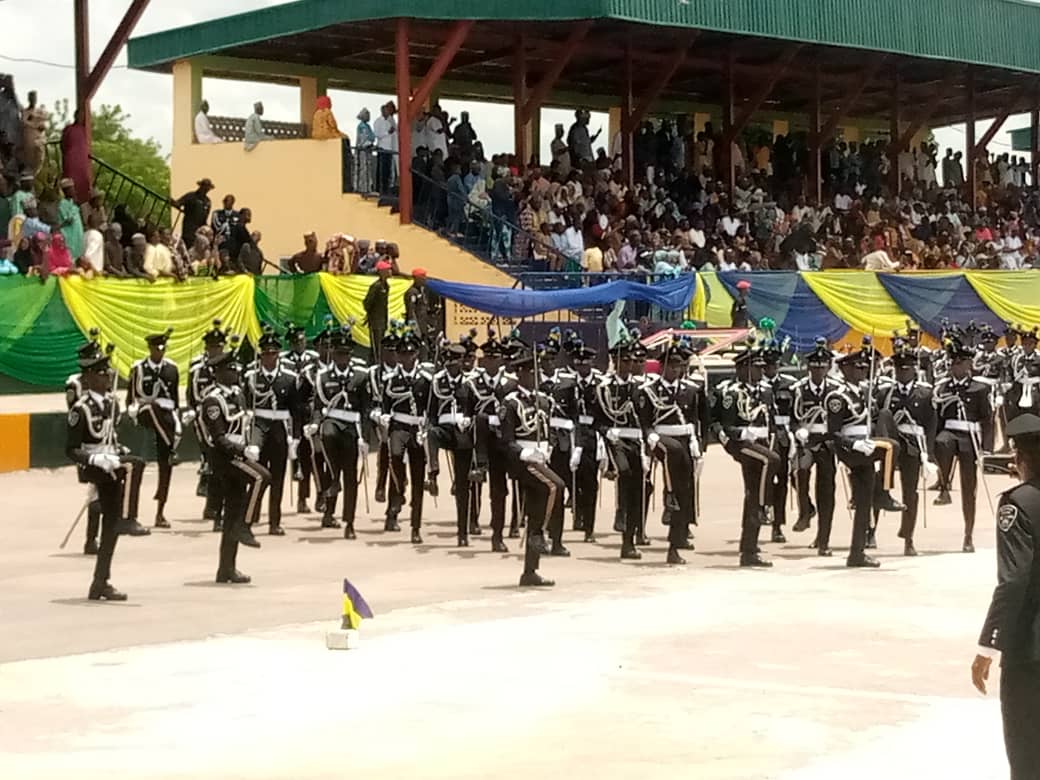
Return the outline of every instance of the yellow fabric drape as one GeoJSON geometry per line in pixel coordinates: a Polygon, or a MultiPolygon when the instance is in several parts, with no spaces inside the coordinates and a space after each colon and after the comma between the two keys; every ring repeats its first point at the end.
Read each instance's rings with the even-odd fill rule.
{"type": "Polygon", "coordinates": [[[969,282],[984,303],[1000,318],[1015,325],[1027,325],[1031,327],[1040,325],[1040,272],[1033,270],[1024,271],[970,271],[966,273],[969,282]]]}
{"type": "Polygon", "coordinates": [[[695,292],[686,313],[685,318],[690,320],[699,321],[706,321],[707,309],[707,294],[704,281],[701,274],[695,272],[695,292]]]}
{"type": "Polygon", "coordinates": [[[845,342],[855,339],[857,343],[863,334],[873,335],[882,349],[892,338],[892,333],[906,329],[907,317],[881,283],[874,272],[838,273],[822,272],[801,272],[802,279],[832,313],[847,324],[854,332],[846,335],[845,342]]]}
{"type": "Polygon", "coordinates": [[[698,294],[703,295],[705,300],[704,317],[698,318],[707,322],[709,327],[716,328],[729,328],[732,323],[732,312],[733,298],[717,276],[716,271],[698,273],[698,280],[704,284],[698,284],[698,294]]]}
{"type": "Polygon", "coordinates": [[[255,343],[261,333],[254,306],[254,280],[249,274],[208,279],[191,279],[180,283],[170,279],[162,279],[152,283],[143,280],[63,278],[59,285],[67,308],[78,326],[85,334],[93,327],[99,327],[103,343],[113,343],[116,348],[112,361],[121,375],[126,377],[133,362],[148,355],[145,336],[174,328],[165,354],[179,366],[181,384],[186,383],[190,360],[203,352],[202,335],[210,329],[213,318],[220,318],[224,328],[255,343]]]}
{"type": "MultiPolygon", "coordinates": [[[[342,323],[347,323],[353,318],[353,337],[356,342],[364,346],[370,346],[371,342],[363,304],[368,290],[377,277],[365,275],[334,275],[323,272],[319,274],[321,285],[330,309],[334,316],[342,323]]],[[[413,285],[410,279],[394,277],[389,280],[391,286],[388,306],[390,319],[404,319],[405,313],[404,294],[413,285]]]]}

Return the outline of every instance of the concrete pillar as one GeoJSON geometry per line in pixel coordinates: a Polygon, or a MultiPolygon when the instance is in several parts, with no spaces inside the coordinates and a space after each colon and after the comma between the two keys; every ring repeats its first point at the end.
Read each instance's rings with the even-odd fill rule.
{"type": "Polygon", "coordinates": [[[298,81],[299,91],[299,109],[300,123],[305,125],[310,128],[313,118],[316,100],[319,94],[317,78],[311,77],[299,77],[298,81]]]}
{"type": "Polygon", "coordinates": [[[193,60],[183,60],[173,63],[173,97],[174,121],[172,142],[174,150],[179,146],[186,146],[194,143],[194,117],[203,98],[202,91],[202,69],[193,60]]]}

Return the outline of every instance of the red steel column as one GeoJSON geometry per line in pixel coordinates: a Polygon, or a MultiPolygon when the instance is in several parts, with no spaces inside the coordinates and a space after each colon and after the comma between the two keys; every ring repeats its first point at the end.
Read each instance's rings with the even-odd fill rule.
{"type": "Polygon", "coordinates": [[[402,17],[397,19],[395,54],[395,70],[398,111],[398,124],[397,131],[399,151],[399,215],[401,224],[411,223],[413,204],[411,166],[411,131],[413,119],[411,96],[409,47],[409,19],[402,17]]]}
{"type": "Polygon", "coordinates": [[[89,0],[74,0],[74,55],[75,69],[76,111],[79,112],[86,130],[86,136],[88,144],[88,152],[91,136],[91,122],[89,80],[91,71],[89,49],[89,0]]]}

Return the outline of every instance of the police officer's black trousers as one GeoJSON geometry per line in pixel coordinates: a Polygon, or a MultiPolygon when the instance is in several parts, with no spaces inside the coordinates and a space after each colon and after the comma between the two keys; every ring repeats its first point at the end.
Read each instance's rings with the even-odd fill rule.
{"type": "Polygon", "coordinates": [[[661,436],[659,445],[663,450],[663,459],[665,489],[673,498],[678,506],[677,511],[669,513],[669,531],[668,538],[670,547],[678,549],[686,544],[690,523],[696,524],[693,483],[695,479],[693,461],[689,449],[689,437],[661,436]]]}
{"type": "MultiPolygon", "coordinates": [[[[310,484],[312,476],[317,479],[314,473],[314,462],[312,456],[312,442],[306,437],[302,437],[297,447],[297,461],[300,478],[297,488],[297,498],[300,503],[306,502],[310,496],[310,484]]],[[[315,492],[320,492],[319,486],[315,492]]]]}
{"type": "Polygon", "coordinates": [[[596,460],[595,445],[583,449],[582,456],[577,471],[572,473],[572,483],[575,489],[575,494],[571,497],[574,503],[577,525],[587,533],[592,533],[595,525],[599,484],[598,464],[596,460]]]}
{"type": "Polygon", "coordinates": [[[899,537],[912,542],[916,525],[919,508],[919,482],[921,470],[921,464],[919,456],[910,455],[905,449],[900,454],[898,461],[902,491],[902,502],[905,506],[901,519],[899,537]]]}
{"type": "Polygon", "coordinates": [[[111,564],[118,536],[117,527],[120,522],[121,507],[125,485],[125,475],[116,472],[114,477],[99,480],[95,483],[101,508],[100,527],[100,539],[93,577],[94,584],[106,584],[111,575],[111,564]]]}
{"type": "Polygon", "coordinates": [[[636,536],[642,533],[645,499],[649,493],[644,489],[646,485],[641,456],[642,442],[638,440],[621,440],[612,445],[614,462],[617,473],[616,487],[618,508],[624,521],[623,542],[627,545],[634,544],[636,536]]]}
{"type": "Polygon", "coordinates": [[[1040,775],[1040,663],[1006,663],[1001,670],[1000,697],[1006,750],[1011,772],[1011,780],[1036,780],[1040,775]]]}
{"type": "Polygon", "coordinates": [[[410,522],[413,529],[421,528],[426,462],[425,448],[417,442],[417,429],[399,428],[390,431],[389,438],[390,470],[391,474],[387,513],[395,516],[403,509],[406,479],[405,456],[408,460],[408,472],[411,480],[410,491],[410,522]]]}
{"type": "Polygon", "coordinates": [[[389,472],[389,447],[387,441],[382,441],[378,451],[376,485],[376,491],[385,494],[386,490],[389,472]]]}
{"type": "Polygon", "coordinates": [[[154,498],[157,503],[157,516],[161,515],[168,498],[172,475],[172,457],[177,444],[176,424],[174,412],[149,405],[141,409],[138,418],[144,426],[154,432],[158,474],[157,488],[154,498]]]}
{"type": "Polygon", "coordinates": [[[772,505],[774,482],[780,463],[779,455],[773,450],[759,443],[730,440],[725,447],[728,454],[741,465],[744,493],[740,547],[741,556],[752,556],[757,554],[759,531],[765,508],[772,505]]]}
{"type": "Polygon", "coordinates": [[[816,472],[814,493],[819,523],[817,537],[818,547],[829,547],[835,506],[836,474],[836,463],[832,449],[826,444],[822,443],[815,446],[800,449],[797,476],[799,495],[799,504],[804,512],[810,504],[809,488],[811,469],[815,466],[816,472]]]}
{"type": "Polygon", "coordinates": [[[960,480],[962,511],[965,524],[965,536],[971,536],[975,524],[977,479],[976,456],[970,433],[944,430],[937,435],[935,445],[935,453],[940,471],[940,481],[945,490],[950,490],[953,464],[957,460],[960,480]]]}
{"type": "Polygon", "coordinates": [[[225,497],[225,515],[222,527],[218,574],[232,574],[236,568],[238,537],[244,527],[256,521],[262,505],[263,494],[269,483],[271,476],[267,469],[261,465],[244,459],[229,460],[219,455],[214,463],[215,477],[224,481],[225,497]]]}
{"type": "Polygon", "coordinates": [[[281,527],[281,509],[288,455],[288,435],[285,425],[280,421],[274,421],[266,432],[263,432],[260,448],[259,463],[270,472],[270,482],[268,508],[268,517],[270,529],[281,527]]]}
{"type": "Polygon", "coordinates": [[[516,456],[510,474],[517,482],[524,515],[527,519],[527,538],[523,573],[531,573],[537,570],[540,558],[540,549],[546,529],[554,542],[562,539],[563,525],[563,498],[564,482],[547,464],[533,463],[523,463],[516,456]]]}
{"type": "Polygon", "coordinates": [[[849,560],[857,560],[863,557],[866,543],[866,539],[872,515],[872,509],[875,485],[875,468],[873,459],[850,466],[849,475],[852,492],[852,500],[855,504],[852,533],[849,554],[849,560]]]}
{"type": "Polygon", "coordinates": [[[786,506],[788,494],[788,483],[790,468],[789,448],[778,444],[774,447],[779,460],[773,487],[773,528],[779,528],[786,524],[786,506]]]}
{"type": "Polygon", "coordinates": [[[334,517],[338,492],[342,491],[343,498],[342,515],[343,524],[351,528],[355,522],[358,488],[359,434],[353,424],[342,426],[333,420],[326,420],[322,425],[320,430],[322,446],[327,458],[330,472],[330,480],[324,509],[325,517],[334,517]]]}
{"type": "Polygon", "coordinates": [[[504,528],[506,512],[506,502],[508,497],[506,456],[497,444],[492,444],[490,448],[488,467],[488,490],[490,506],[490,523],[493,539],[502,539],[504,528]]]}

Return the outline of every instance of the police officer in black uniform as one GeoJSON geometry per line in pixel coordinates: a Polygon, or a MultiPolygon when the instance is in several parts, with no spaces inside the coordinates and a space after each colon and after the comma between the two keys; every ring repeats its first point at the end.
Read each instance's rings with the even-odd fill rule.
{"type": "Polygon", "coordinates": [[[552,400],[538,389],[538,372],[534,351],[525,349],[511,360],[510,366],[516,373],[516,383],[505,396],[499,408],[501,447],[507,462],[507,468],[521,494],[521,503],[527,519],[527,529],[523,571],[519,583],[523,587],[553,586],[554,582],[542,577],[538,572],[541,555],[547,551],[544,533],[547,526],[554,541],[552,554],[566,557],[569,553],[557,539],[562,539],[563,521],[563,479],[548,466],[548,422],[552,400]]]}
{"type": "Polygon", "coordinates": [[[1021,484],[1001,494],[997,512],[997,584],[979,639],[980,649],[972,665],[972,679],[976,688],[984,695],[993,656],[1001,653],[1001,674],[1000,695],[1006,748],[1012,780],[1035,780],[1040,772],[1040,556],[1037,549],[1040,536],[1040,417],[1026,412],[1009,423],[1007,433],[1014,445],[1015,465],[1021,484]]]}
{"type": "Polygon", "coordinates": [[[770,388],[773,401],[772,417],[775,426],[771,442],[772,447],[779,457],[779,463],[774,481],[772,531],[771,541],[775,543],[786,543],[783,528],[786,523],[786,509],[788,493],[788,482],[795,457],[795,440],[792,432],[794,395],[793,387],[795,380],[790,375],[779,372],[784,350],[778,342],[772,340],[762,347],[762,355],[765,362],[763,369],[763,380],[770,388]]]}
{"type": "MultiPolygon", "coordinates": [[[[308,348],[305,328],[287,322],[285,337],[290,347],[282,353],[282,364],[297,376],[297,410],[304,424],[308,423],[313,412],[313,379],[318,367],[320,358],[316,350],[308,348]]],[[[292,479],[298,482],[296,510],[298,514],[308,514],[310,509],[307,503],[309,497],[312,478],[316,481],[317,477],[314,473],[314,459],[312,455],[312,439],[299,435],[295,452],[290,452],[290,458],[294,464],[292,479]]],[[[315,492],[320,492],[320,486],[317,486],[315,492]]]]}
{"type": "Polygon", "coordinates": [[[400,530],[397,519],[404,505],[406,481],[410,476],[410,512],[411,540],[413,544],[422,544],[421,528],[424,492],[424,479],[427,460],[426,445],[426,413],[432,376],[416,366],[420,343],[415,333],[408,329],[397,341],[397,366],[384,385],[375,416],[387,436],[390,460],[390,491],[387,508],[385,530],[390,531],[400,530]],[[407,473],[405,466],[406,457],[408,461],[407,473]]]}
{"type": "Polygon", "coordinates": [[[713,428],[719,441],[727,452],[741,467],[744,493],[740,545],[740,567],[772,567],[772,562],[761,558],[758,543],[760,525],[769,524],[768,514],[773,504],[773,489],[780,462],[779,456],[769,443],[773,427],[772,414],[773,402],[771,389],[761,381],[765,360],[758,349],[744,349],[734,357],[735,378],[717,387],[712,413],[713,428]]]}
{"type": "Polygon", "coordinates": [[[89,600],[125,601],[127,596],[110,585],[111,564],[118,535],[128,533],[136,535],[139,490],[144,466],[142,459],[131,456],[128,449],[120,445],[116,432],[120,416],[119,402],[111,392],[112,374],[109,358],[111,350],[103,351],[95,340],[79,352],[80,379],[84,392],[68,411],[66,431],[66,456],[77,465],[79,482],[93,484],[101,507],[100,538],[92,583],[88,593],[89,600]]]}
{"type": "Polygon", "coordinates": [[[500,444],[498,406],[503,397],[499,393],[504,357],[504,347],[492,330],[480,348],[481,354],[480,364],[467,374],[465,382],[473,402],[474,446],[474,462],[476,499],[474,510],[474,523],[477,523],[481,502],[481,485],[486,472],[490,509],[491,543],[493,552],[509,552],[503,540],[506,501],[508,496],[506,459],[505,454],[500,444]]]}
{"type": "Polygon", "coordinates": [[[214,476],[224,484],[225,509],[222,530],[216,583],[242,584],[250,582],[250,578],[237,570],[237,551],[239,543],[259,549],[260,545],[249,526],[258,516],[264,492],[270,481],[270,472],[259,464],[260,447],[246,443],[251,420],[239,377],[240,368],[235,353],[229,351],[208,360],[215,382],[203,398],[200,415],[204,439],[213,457],[214,476]]]}
{"type": "MultiPolygon", "coordinates": [[[[938,472],[934,462],[934,453],[937,422],[932,396],[932,386],[919,378],[917,354],[906,341],[896,339],[893,356],[894,381],[880,389],[878,397],[879,414],[891,414],[891,421],[901,446],[897,464],[900,474],[903,509],[898,537],[904,540],[904,556],[917,556],[913,541],[917,519],[919,500],[918,490],[922,467],[930,479],[938,472]]],[[[875,506],[875,525],[878,516],[875,506]]]]}
{"type": "MultiPolygon", "coordinates": [[[[158,471],[158,483],[154,498],[157,502],[155,528],[167,528],[171,527],[163,514],[168,497],[176,449],[181,435],[181,421],[178,415],[179,397],[179,372],[175,363],[164,356],[166,347],[172,328],[163,333],[149,335],[145,339],[149,349],[149,357],[134,363],[130,372],[126,402],[128,415],[140,426],[154,432],[158,471]]],[[[188,411],[186,419],[194,419],[194,412],[188,411]]]]}
{"type": "Polygon", "coordinates": [[[219,532],[221,528],[223,501],[221,486],[218,480],[211,480],[212,470],[209,460],[209,454],[201,432],[201,422],[197,416],[202,399],[214,381],[208,360],[223,353],[229,335],[221,328],[221,319],[214,319],[210,330],[203,334],[204,354],[193,359],[189,366],[189,375],[186,397],[188,410],[196,415],[193,424],[200,449],[199,483],[195,492],[206,499],[202,518],[213,522],[213,532],[219,532]]]}
{"type": "MultiPolygon", "coordinates": [[[[368,368],[370,383],[369,396],[373,399],[381,399],[384,386],[396,369],[397,361],[397,347],[399,339],[399,321],[391,321],[389,331],[383,336],[379,358],[368,368]]],[[[389,447],[385,429],[380,427],[378,431],[380,445],[377,456],[377,471],[374,500],[381,503],[386,502],[386,488],[389,475],[389,447]]]]}
{"type": "Polygon", "coordinates": [[[331,478],[325,494],[322,528],[338,528],[339,524],[335,518],[337,495],[342,492],[342,513],[345,539],[356,539],[355,523],[358,487],[358,463],[364,463],[368,453],[368,435],[371,429],[368,413],[371,407],[369,377],[366,371],[351,362],[351,357],[355,344],[350,326],[344,326],[332,335],[332,364],[318,372],[315,383],[315,421],[309,424],[312,438],[317,427],[322,448],[328,461],[331,478]]]}
{"type": "Polygon", "coordinates": [[[795,474],[798,490],[799,518],[792,529],[796,532],[807,530],[810,526],[812,517],[818,513],[818,531],[813,545],[821,556],[831,556],[829,545],[835,505],[835,488],[836,466],[834,453],[828,437],[826,402],[827,396],[839,388],[839,381],[829,376],[833,363],[833,354],[827,345],[826,339],[818,338],[814,350],[805,357],[808,375],[795,383],[793,409],[797,447],[795,474]],[[815,507],[810,497],[811,470],[815,468],[815,507]]]}
{"type": "Polygon", "coordinates": [[[973,535],[976,511],[976,494],[980,461],[984,453],[984,442],[993,440],[993,419],[989,388],[972,377],[974,349],[955,338],[950,338],[946,345],[950,368],[949,376],[937,383],[934,389],[933,398],[937,413],[939,430],[935,444],[935,454],[939,467],[940,494],[935,501],[936,506],[952,504],[950,493],[953,464],[957,459],[959,469],[964,529],[963,552],[974,552],[973,535]]]}
{"type": "Polygon", "coordinates": [[[281,508],[286,470],[291,442],[299,439],[302,427],[298,409],[298,376],[284,366],[281,360],[281,342],[274,330],[267,327],[259,340],[259,365],[248,369],[244,378],[245,401],[253,416],[250,443],[256,445],[260,450],[258,463],[270,472],[268,515],[270,535],[281,536],[285,534],[281,524],[281,508]]]}

